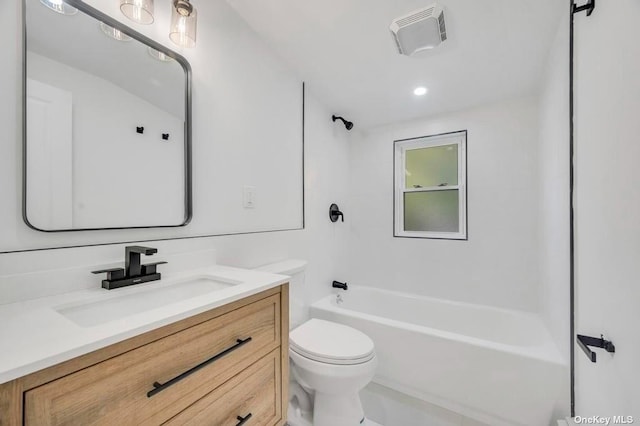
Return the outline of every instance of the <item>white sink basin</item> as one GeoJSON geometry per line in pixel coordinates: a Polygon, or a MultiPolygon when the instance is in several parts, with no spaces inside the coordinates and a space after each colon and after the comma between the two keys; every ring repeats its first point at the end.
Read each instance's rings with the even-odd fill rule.
{"type": "Polygon", "coordinates": [[[89,301],[55,307],[54,310],[81,327],[90,327],[103,324],[111,321],[203,295],[235,285],[240,284],[240,282],[208,276],[199,276],[167,285],[159,286],[160,282],[155,282],[156,286],[150,285],[144,285],[145,288],[136,289],[134,285],[128,293],[109,298],[93,299],[89,301]]]}

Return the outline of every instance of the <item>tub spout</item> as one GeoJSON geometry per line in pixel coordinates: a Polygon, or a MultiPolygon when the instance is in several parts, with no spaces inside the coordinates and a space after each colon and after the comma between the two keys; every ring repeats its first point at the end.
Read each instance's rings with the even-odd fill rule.
{"type": "Polygon", "coordinates": [[[345,290],[349,289],[348,288],[347,282],[343,283],[337,281],[333,281],[332,286],[333,288],[337,288],[345,290]]]}

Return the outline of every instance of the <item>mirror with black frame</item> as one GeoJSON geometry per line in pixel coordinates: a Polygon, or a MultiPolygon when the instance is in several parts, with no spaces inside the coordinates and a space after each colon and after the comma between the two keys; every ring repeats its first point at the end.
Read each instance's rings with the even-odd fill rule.
{"type": "Polygon", "coordinates": [[[38,0],[25,0],[25,78],[24,195],[23,216],[29,226],[40,231],[60,231],[100,229],[184,226],[191,218],[190,169],[190,66],[184,58],[83,4],[85,12],[62,2],[42,2],[38,0]]]}

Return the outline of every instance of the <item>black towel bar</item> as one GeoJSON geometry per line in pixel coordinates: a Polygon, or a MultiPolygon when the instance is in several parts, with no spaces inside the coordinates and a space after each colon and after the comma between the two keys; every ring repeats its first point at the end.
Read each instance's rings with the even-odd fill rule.
{"type": "Polygon", "coordinates": [[[614,344],[610,341],[604,339],[602,334],[600,338],[581,335],[577,335],[577,342],[580,347],[591,361],[591,362],[595,363],[597,359],[596,353],[588,347],[602,348],[610,353],[615,353],[615,348],[614,344]]]}

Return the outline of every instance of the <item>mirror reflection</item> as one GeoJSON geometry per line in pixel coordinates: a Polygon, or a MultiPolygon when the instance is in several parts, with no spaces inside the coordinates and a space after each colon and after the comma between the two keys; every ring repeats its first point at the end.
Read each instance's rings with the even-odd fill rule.
{"type": "Polygon", "coordinates": [[[179,57],[159,46],[150,46],[124,33],[119,29],[68,6],[62,14],[37,0],[26,0],[26,195],[25,218],[32,227],[44,231],[183,225],[189,218],[186,158],[187,73],[179,57]]]}

